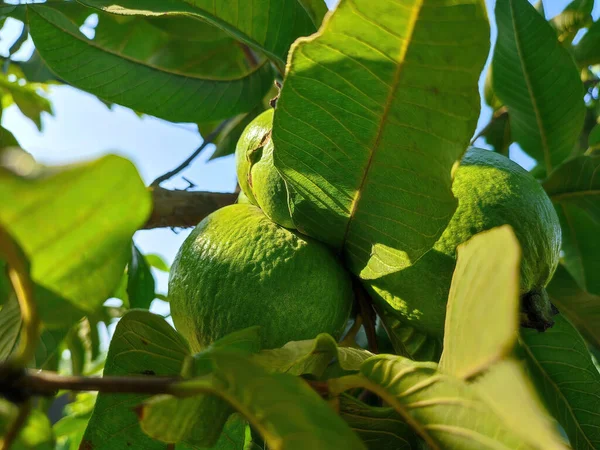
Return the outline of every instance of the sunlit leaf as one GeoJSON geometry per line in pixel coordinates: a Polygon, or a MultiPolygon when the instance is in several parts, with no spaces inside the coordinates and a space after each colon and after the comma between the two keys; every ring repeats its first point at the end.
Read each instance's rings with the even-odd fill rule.
{"type": "Polygon", "coordinates": [[[512,229],[508,226],[503,226],[476,235],[457,249],[457,264],[454,273],[448,301],[444,338],[444,350],[440,363],[440,370],[462,378],[468,378],[486,370],[494,363],[505,357],[512,351],[517,339],[519,324],[519,280],[521,253],[519,243],[512,229]]]}
{"type": "MultiPolygon", "coordinates": [[[[88,39],[70,19],[54,6],[29,6],[28,18],[31,34],[37,49],[50,68],[62,79],[74,86],[92,93],[106,101],[121,104],[135,110],[173,121],[199,122],[229,117],[248,111],[258,103],[270,87],[272,82],[271,68],[267,64],[263,64],[242,74],[238,71],[231,77],[210,73],[211,63],[197,65],[198,57],[207,58],[206,49],[197,43],[190,48],[186,45],[187,53],[182,53],[183,47],[172,42],[161,42],[172,49],[162,56],[153,52],[145,54],[142,44],[155,43],[149,38],[159,36],[161,30],[155,29],[151,32],[133,28],[142,34],[136,36],[124,36],[119,40],[119,34],[101,33],[99,37],[111,37],[99,41],[88,39]],[[139,40],[127,45],[135,37],[139,40]]],[[[215,44],[209,43],[211,51],[215,44]]]]}
{"type": "MultiPolygon", "coordinates": [[[[239,40],[268,55],[280,64],[285,64],[290,45],[297,37],[311,35],[316,29],[309,11],[305,9],[298,0],[255,0],[225,4],[216,3],[212,0],[196,0],[192,1],[172,0],[83,0],[84,4],[115,14],[152,16],[175,15],[185,15],[206,21],[226,31],[239,40]]],[[[313,3],[316,8],[316,2],[307,0],[307,5],[313,3]]]]}
{"type": "Polygon", "coordinates": [[[551,23],[558,33],[559,41],[569,43],[572,41],[579,29],[587,27],[592,23],[592,15],[591,15],[594,5],[594,0],[573,0],[567,5],[563,11],[552,19],[551,23]]]}
{"type": "Polygon", "coordinates": [[[0,92],[4,97],[8,96],[10,99],[2,98],[3,107],[8,106],[12,101],[26,117],[33,121],[39,130],[42,131],[42,113],[53,114],[52,107],[48,99],[39,94],[37,85],[24,84],[26,85],[19,84],[17,80],[13,81],[9,81],[5,75],[0,75],[0,92]]]}
{"type": "MultiPolygon", "coordinates": [[[[50,295],[55,292],[79,308],[91,312],[97,309],[112,293],[122,274],[130,254],[131,235],[147,220],[151,206],[150,197],[134,166],[128,160],[115,156],[106,156],[96,161],[52,168],[39,167],[29,163],[13,166],[25,176],[20,176],[8,170],[0,168],[0,197],[2,201],[0,219],[17,239],[32,262],[32,278],[43,289],[48,290],[50,295]]],[[[38,297],[41,309],[50,306],[42,303],[38,297]]],[[[64,314],[69,312],[58,310],[52,314],[64,314]]]]}
{"type": "Polygon", "coordinates": [[[546,405],[565,430],[574,449],[600,449],[600,429],[598,425],[598,406],[600,399],[600,374],[593,363],[584,341],[577,331],[561,314],[555,317],[555,325],[543,334],[532,330],[522,330],[521,344],[526,356],[526,360],[541,393],[546,401],[546,405]]]}
{"type": "Polygon", "coordinates": [[[571,155],[582,128],[585,112],[582,83],[577,69],[570,54],[558,41],[554,30],[527,0],[507,0],[496,2],[496,20],[498,27],[498,36],[492,63],[494,92],[508,108],[512,135],[516,142],[550,172],[571,155]]]}
{"type": "Polygon", "coordinates": [[[488,51],[489,29],[483,1],[468,0],[458,3],[452,0],[397,1],[342,0],[318,33],[295,44],[289,62],[285,82],[276,108],[273,131],[275,164],[286,180],[290,193],[290,207],[293,219],[299,230],[344,251],[350,269],[364,279],[374,279],[406,267],[428,251],[443,231],[455,210],[456,202],[451,192],[451,167],[465,150],[473,133],[479,112],[477,82],[488,51]]]}
{"type": "MultiPolygon", "coordinates": [[[[54,450],[54,437],[49,419],[42,411],[36,409],[30,413],[23,428],[11,446],[11,450],[54,450]]],[[[17,406],[0,397],[0,446],[4,442],[3,438],[6,434],[7,429],[13,422],[17,414],[17,406]]]]}

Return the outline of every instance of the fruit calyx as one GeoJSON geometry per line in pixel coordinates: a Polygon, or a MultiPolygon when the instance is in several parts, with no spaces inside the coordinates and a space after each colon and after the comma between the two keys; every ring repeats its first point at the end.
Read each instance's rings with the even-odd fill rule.
{"type": "Polygon", "coordinates": [[[540,289],[535,289],[521,296],[521,326],[534,329],[542,333],[554,325],[554,320],[551,318],[559,312],[556,308],[550,301],[545,287],[540,289]]]}

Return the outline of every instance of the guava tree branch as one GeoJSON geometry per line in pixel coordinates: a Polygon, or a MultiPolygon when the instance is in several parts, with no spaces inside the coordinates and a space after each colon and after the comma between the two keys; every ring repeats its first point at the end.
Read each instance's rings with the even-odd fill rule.
{"type": "Polygon", "coordinates": [[[153,210],[143,229],[149,229],[165,227],[192,227],[196,225],[207,215],[220,208],[234,203],[237,198],[238,194],[234,193],[220,193],[201,191],[169,190],[156,186],[150,188],[153,199],[153,210]]]}

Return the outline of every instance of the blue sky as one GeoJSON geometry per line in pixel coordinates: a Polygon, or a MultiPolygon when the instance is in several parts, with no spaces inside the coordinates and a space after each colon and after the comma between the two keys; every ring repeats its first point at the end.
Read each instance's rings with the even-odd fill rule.
{"type": "MultiPolygon", "coordinates": [[[[133,161],[147,183],[180,163],[202,142],[192,124],[174,124],[151,117],[140,118],[127,108],[115,107],[111,110],[92,96],[68,87],[53,87],[49,95],[55,114],[43,118],[44,130],[41,134],[13,105],[3,113],[2,124],[14,133],[23,147],[34,155],[38,161],[48,164],[61,164],[96,158],[107,153],[123,155],[133,161]]],[[[187,170],[181,174],[196,184],[196,189],[223,192],[232,191],[236,184],[233,157],[206,162],[212,151],[208,150],[187,170]]],[[[190,232],[185,230],[177,234],[167,230],[138,231],[135,240],[144,253],[159,253],[170,263],[183,240],[190,232]]],[[[20,31],[20,26],[15,21],[0,34],[0,53],[4,55],[20,31]]],[[[571,0],[545,0],[546,16],[552,17],[562,10],[571,0]]],[[[525,167],[531,167],[531,160],[517,148],[511,149],[511,156],[525,167]]],[[[162,273],[156,273],[159,291],[166,292],[167,276],[162,273]]],[[[183,188],[188,184],[179,177],[163,185],[172,188],[183,188]]],[[[483,107],[479,127],[486,124],[490,116],[490,109],[483,107]]],[[[168,307],[157,300],[153,306],[154,311],[164,313],[168,311],[168,307]]],[[[31,50],[30,44],[17,56],[26,57],[31,50]]],[[[489,12],[492,17],[494,0],[486,0],[489,12]]],[[[600,5],[597,1],[594,17],[599,17],[600,5]]],[[[495,26],[492,22],[492,41],[496,38],[495,26]]]]}

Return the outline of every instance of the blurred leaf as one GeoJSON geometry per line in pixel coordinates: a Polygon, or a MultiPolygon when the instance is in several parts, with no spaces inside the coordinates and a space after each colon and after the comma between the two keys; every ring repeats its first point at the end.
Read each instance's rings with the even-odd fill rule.
{"type": "Polygon", "coordinates": [[[353,371],[359,370],[360,364],[374,354],[366,350],[347,347],[338,347],[337,342],[329,334],[320,334],[314,340],[294,341],[288,343],[281,348],[269,350],[263,350],[252,359],[269,371],[285,373],[296,375],[310,374],[320,378],[326,369],[334,359],[342,370],[353,371]]]}
{"type": "Polygon", "coordinates": [[[161,256],[156,254],[146,254],[145,257],[147,264],[153,268],[154,268],[163,272],[169,272],[169,266],[161,256]]]}
{"type": "Polygon", "coordinates": [[[596,124],[592,129],[589,135],[588,140],[588,144],[590,149],[592,150],[596,150],[600,149],[600,124],[596,124]]]}
{"type": "Polygon", "coordinates": [[[132,242],[131,258],[129,262],[127,272],[128,276],[127,291],[130,308],[149,309],[151,303],[155,297],[155,281],[148,264],[145,258],[132,242]]]}
{"type": "Polygon", "coordinates": [[[46,83],[60,81],[52,71],[48,67],[41,57],[36,48],[30,58],[26,61],[20,62],[19,64],[24,76],[29,82],[46,83]]]}
{"type": "Polygon", "coordinates": [[[476,379],[474,383],[480,394],[495,410],[512,430],[519,433],[523,436],[532,437],[538,448],[543,449],[567,449],[567,445],[559,435],[555,421],[551,418],[542,405],[534,388],[520,364],[514,360],[508,359],[496,364],[489,370],[476,379]]]}
{"type": "MultiPolygon", "coordinates": [[[[365,448],[358,438],[325,401],[300,378],[287,374],[271,374],[239,352],[225,349],[221,349],[211,353],[206,362],[211,364],[210,370],[204,375],[178,383],[173,388],[173,392],[183,395],[211,394],[224,399],[244,415],[261,435],[270,450],[316,449],[328,450],[334,448],[361,449],[365,448]]],[[[169,397],[159,395],[146,404],[140,414],[144,421],[153,416],[155,427],[159,424],[175,429],[180,425],[165,420],[173,411],[173,401],[169,402],[169,397]],[[165,404],[170,407],[165,410],[160,410],[165,404]]],[[[183,405],[189,399],[182,399],[177,402],[183,405]]]]}
{"type": "Polygon", "coordinates": [[[274,119],[275,164],[288,184],[293,221],[300,231],[344,251],[350,270],[364,279],[375,279],[408,266],[430,249],[444,229],[456,208],[456,201],[451,192],[451,167],[464,151],[473,133],[479,113],[477,82],[489,48],[489,27],[482,1],[425,0],[400,2],[360,0],[343,0],[316,35],[299,41],[293,48],[274,119]]]}
{"type": "Polygon", "coordinates": [[[93,409],[97,395],[94,393],[79,393],[73,402],[69,403],[65,408],[65,417],[62,418],[53,425],[53,429],[57,442],[57,450],[78,450],[93,409]]]}
{"type": "Polygon", "coordinates": [[[600,170],[600,155],[582,155],[566,162],[552,172],[548,178],[544,183],[544,188],[554,203],[563,203],[577,206],[586,211],[596,222],[600,223],[600,176],[597,175],[600,170]]]}
{"type": "Polygon", "coordinates": [[[208,22],[230,33],[235,38],[268,55],[279,65],[285,64],[290,46],[298,37],[310,35],[317,30],[308,13],[297,0],[255,0],[233,4],[219,4],[211,0],[194,0],[193,2],[177,0],[84,0],[83,3],[113,14],[150,16],[177,15],[185,15],[208,22]],[[256,13],[262,11],[261,15],[256,13]]]}
{"type": "Polygon", "coordinates": [[[570,43],[580,29],[588,27],[592,22],[592,15],[591,15],[594,5],[594,0],[572,0],[561,13],[554,17],[551,21],[552,26],[556,29],[558,36],[560,42],[570,43]]]}
{"type": "Polygon", "coordinates": [[[12,132],[1,126],[0,127],[0,152],[7,147],[21,147],[12,132]]]}
{"type": "Polygon", "coordinates": [[[16,348],[21,327],[21,318],[19,305],[16,297],[10,295],[0,310],[0,362],[7,360],[16,348]]]}
{"type": "Polygon", "coordinates": [[[521,344],[526,356],[527,363],[540,392],[543,396],[549,409],[565,430],[575,450],[600,448],[600,429],[598,425],[598,407],[600,399],[600,374],[593,363],[585,342],[574,327],[561,314],[555,317],[555,326],[543,333],[539,333],[533,330],[522,329],[521,344]]]}
{"type": "Polygon", "coordinates": [[[357,434],[369,450],[419,450],[418,438],[414,431],[408,426],[397,412],[392,407],[372,407],[346,394],[342,394],[339,398],[339,414],[357,434]]]}
{"type": "MultiPolygon", "coordinates": [[[[184,361],[189,354],[187,343],[162,317],[140,310],[131,310],[124,315],[117,325],[109,348],[104,371],[105,376],[143,375],[170,376],[179,375],[184,361]]],[[[139,428],[137,415],[134,410],[140,403],[147,399],[148,395],[130,394],[113,395],[100,393],[98,397],[80,448],[91,448],[98,450],[128,449],[133,450],[166,450],[166,444],[151,439],[139,428]]]]}
{"type": "MultiPolygon", "coordinates": [[[[8,96],[17,106],[26,117],[33,121],[39,130],[42,131],[42,125],[41,116],[43,112],[53,115],[51,104],[48,99],[42,96],[38,92],[38,86],[34,84],[21,84],[17,81],[9,81],[5,75],[0,75],[0,91],[4,96],[8,96]]],[[[7,107],[7,98],[2,98],[3,107],[7,107]]]]}
{"type": "Polygon", "coordinates": [[[559,310],[563,314],[575,325],[580,333],[591,343],[600,349],[600,327],[597,326],[600,322],[600,296],[590,294],[582,289],[568,272],[563,265],[559,265],[547,289],[552,302],[559,310]]]}
{"type": "MultiPolygon", "coordinates": [[[[230,155],[235,153],[237,142],[242,133],[248,124],[260,114],[263,110],[262,105],[255,108],[249,113],[237,116],[234,118],[226,125],[213,142],[216,148],[209,160],[211,160],[230,155]]],[[[207,136],[220,123],[213,124],[211,123],[208,127],[198,126],[202,136],[207,136]]]]}
{"type": "MultiPolygon", "coordinates": [[[[32,262],[32,278],[43,288],[52,292],[60,292],[62,297],[83,310],[93,312],[111,295],[122,274],[130,254],[131,235],[147,220],[151,206],[150,196],[132,163],[120,157],[109,155],[95,161],[67,166],[47,168],[25,163],[13,168],[25,176],[21,176],[0,167],[0,197],[3,203],[0,212],[0,219],[20,243],[32,262]]],[[[41,310],[48,307],[35,292],[41,310]]],[[[64,315],[69,312],[60,310],[52,313],[64,315]]]]}
{"type": "Polygon", "coordinates": [[[382,309],[378,313],[396,354],[407,357],[416,361],[430,361],[435,362],[439,361],[442,351],[442,342],[439,338],[427,335],[427,334],[399,321],[395,316],[382,309]]]}
{"type": "MultiPolygon", "coordinates": [[[[11,450],[54,450],[54,437],[49,419],[44,413],[34,408],[29,415],[26,422],[19,435],[11,446],[11,450]]],[[[6,434],[7,429],[16,418],[18,407],[0,397],[0,445],[4,444],[3,438],[6,434]]]]}
{"type": "Polygon", "coordinates": [[[507,0],[496,2],[496,19],[498,26],[498,37],[492,63],[494,91],[507,107],[510,117],[510,126],[513,137],[525,151],[543,165],[549,173],[571,155],[583,126],[585,107],[583,99],[583,86],[577,69],[570,54],[557,40],[555,31],[527,0],[507,0]]]}
{"type": "MultiPolygon", "coordinates": [[[[239,70],[230,78],[211,72],[211,68],[223,68],[218,65],[205,64],[197,65],[199,57],[206,59],[208,54],[215,49],[214,43],[207,43],[208,48],[197,43],[183,47],[181,41],[161,39],[161,32],[158,28],[148,31],[147,26],[111,28],[106,32],[100,32],[105,28],[99,28],[98,39],[91,40],[84,36],[73,22],[55,6],[30,6],[28,15],[31,34],[37,49],[46,62],[57,75],[72,85],[96,95],[106,101],[121,104],[138,111],[176,122],[199,122],[229,117],[249,110],[259,102],[272,84],[272,70],[266,63],[241,75],[239,70]],[[165,51],[162,55],[156,52],[159,48],[165,51]],[[123,35],[126,31],[134,34],[123,35]]],[[[232,49],[224,52],[231,57],[232,49]]],[[[110,23],[103,15],[100,19],[110,23]]]]}
{"type": "Polygon", "coordinates": [[[600,236],[600,222],[585,211],[566,202],[555,205],[562,229],[562,249],[563,255],[562,262],[578,284],[592,294],[600,295],[600,279],[597,275],[600,270],[600,260],[598,256],[600,252],[600,240],[596,237],[600,236]]]}
{"type": "Polygon", "coordinates": [[[453,277],[448,300],[442,357],[439,370],[462,378],[469,378],[486,370],[493,364],[506,357],[512,351],[517,339],[519,324],[519,280],[521,253],[519,243],[511,227],[506,225],[476,235],[457,248],[457,262],[453,277]]]}
{"type": "MultiPolygon", "coordinates": [[[[418,363],[399,356],[379,355],[366,361],[362,366],[360,377],[352,375],[335,380],[330,380],[330,386],[334,392],[342,391],[354,387],[363,387],[378,395],[398,412],[402,417],[425,441],[430,448],[435,449],[455,448],[460,449],[498,449],[547,450],[538,443],[543,440],[538,436],[527,432],[527,423],[522,423],[518,430],[513,429],[514,423],[481,397],[478,388],[452,376],[441,374],[436,371],[436,363],[418,363]]],[[[496,397],[496,392],[488,392],[487,395],[496,397]]]]}
{"type": "Polygon", "coordinates": [[[505,110],[498,110],[494,115],[486,127],[481,131],[480,136],[484,138],[487,144],[491,146],[494,151],[508,157],[509,155],[509,148],[513,141],[511,133],[509,115],[505,110]]]}
{"type": "Polygon", "coordinates": [[[317,29],[320,27],[322,22],[325,15],[328,11],[328,8],[324,0],[298,0],[300,4],[304,8],[311,19],[313,23],[317,29]]]}
{"type": "Polygon", "coordinates": [[[587,31],[575,47],[574,52],[575,57],[580,66],[585,66],[594,65],[600,63],[600,21],[597,20],[591,24],[587,31]]]}

